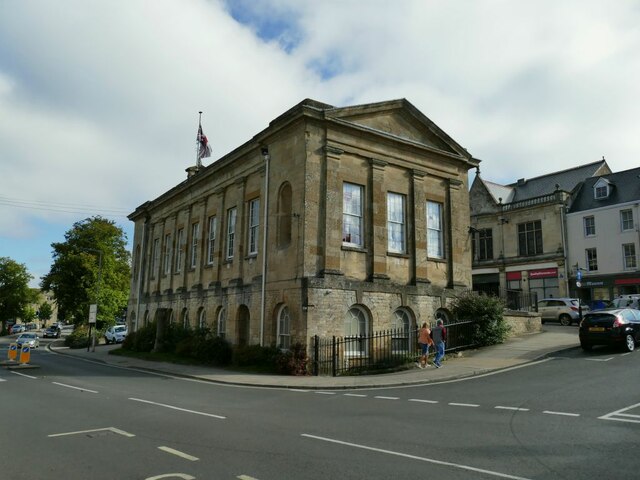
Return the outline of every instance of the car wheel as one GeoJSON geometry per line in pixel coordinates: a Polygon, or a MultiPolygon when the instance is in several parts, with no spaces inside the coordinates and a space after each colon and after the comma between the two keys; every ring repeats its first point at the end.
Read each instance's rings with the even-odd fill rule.
{"type": "Polygon", "coordinates": [[[625,342],[624,346],[626,351],[631,352],[635,349],[635,341],[633,335],[629,334],[628,333],[625,337],[625,342]]]}
{"type": "Polygon", "coordinates": [[[562,314],[559,318],[560,324],[564,326],[570,326],[572,322],[571,318],[570,316],[566,314],[562,314]]]}
{"type": "Polygon", "coordinates": [[[591,351],[592,349],[592,345],[586,342],[581,342],[581,348],[585,351],[591,351]]]}
{"type": "Polygon", "coordinates": [[[105,337],[105,344],[107,345],[111,344],[110,343],[109,339],[105,337]]]}

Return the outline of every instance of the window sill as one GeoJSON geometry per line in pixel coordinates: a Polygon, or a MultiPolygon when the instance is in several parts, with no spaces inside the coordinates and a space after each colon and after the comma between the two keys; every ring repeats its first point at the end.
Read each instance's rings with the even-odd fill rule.
{"type": "Polygon", "coordinates": [[[359,246],[348,244],[342,244],[341,249],[341,250],[345,251],[349,251],[361,253],[368,253],[368,251],[366,248],[359,246]]]}
{"type": "Polygon", "coordinates": [[[410,255],[406,253],[398,252],[393,252],[387,251],[387,256],[392,257],[408,259],[410,258],[410,255]]]}

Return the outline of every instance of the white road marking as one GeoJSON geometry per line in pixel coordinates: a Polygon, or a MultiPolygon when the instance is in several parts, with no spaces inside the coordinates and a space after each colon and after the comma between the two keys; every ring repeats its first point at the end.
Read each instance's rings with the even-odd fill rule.
{"type": "Polygon", "coordinates": [[[320,391],[316,391],[313,393],[324,395],[335,395],[335,392],[320,391]]]}
{"type": "Polygon", "coordinates": [[[458,403],[452,402],[451,402],[447,405],[454,406],[467,407],[471,407],[475,408],[481,406],[477,404],[458,403]]]}
{"type": "Polygon", "coordinates": [[[37,379],[37,377],[29,375],[26,374],[13,371],[10,372],[13,373],[13,374],[28,378],[33,379],[37,379]]]}
{"type": "Polygon", "coordinates": [[[105,428],[87,430],[70,432],[55,434],[48,435],[48,437],[55,437],[82,434],[97,432],[102,431],[110,431],[114,433],[128,437],[135,437],[135,435],[113,427],[109,427],[105,428]]]}
{"type": "Polygon", "coordinates": [[[435,404],[439,403],[438,401],[421,399],[410,399],[407,401],[414,402],[427,403],[431,404],[435,404]]]}
{"type": "Polygon", "coordinates": [[[532,480],[527,478],[502,473],[483,469],[461,464],[437,460],[429,458],[416,456],[373,447],[322,437],[306,434],[301,434],[301,436],[308,438],[341,445],[397,456],[439,465],[447,466],[460,469],[494,476],[514,480],[532,480]]]}
{"type": "Polygon", "coordinates": [[[245,475],[242,475],[235,477],[240,480],[259,480],[255,478],[245,475]]]}
{"type": "Polygon", "coordinates": [[[309,391],[310,390],[300,389],[289,389],[289,391],[295,392],[308,393],[309,391]]]}
{"type": "Polygon", "coordinates": [[[170,453],[185,459],[192,461],[197,461],[200,459],[196,457],[165,446],[161,446],[157,448],[166,452],[170,453]]]}
{"type": "Polygon", "coordinates": [[[552,411],[548,411],[546,410],[542,412],[545,414],[556,415],[563,416],[578,417],[581,415],[577,413],[560,412],[552,411]]]}
{"type": "Polygon", "coordinates": [[[607,358],[585,358],[585,360],[591,361],[602,362],[606,362],[611,360],[615,358],[613,357],[609,357],[607,358]]]}
{"type": "Polygon", "coordinates": [[[504,406],[496,406],[493,408],[498,409],[516,411],[528,411],[531,409],[525,408],[516,407],[504,406]]]}
{"type": "Polygon", "coordinates": [[[399,397],[380,396],[379,396],[378,396],[373,397],[377,399],[394,400],[399,400],[399,397]]]}
{"type": "Polygon", "coordinates": [[[4,382],[7,380],[0,378],[0,382],[4,382]]]}
{"type": "Polygon", "coordinates": [[[633,423],[640,423],[640,415],[626,414],[626,412],[635,408],[640,407],[640,403],[606,414],[598,418],[598,419],[618,421],[633,423]],[[614,418],[616,417],[625,417],[623,418],[614,418]],[[635,418],[639,418],[636,421],[635,418]]]}
{"type": "Polygon", "coordinates": [[[79,390],[85,392],[94,393],[98,393],[100,392],[96,391],[80,387],[73,386],[61,383],[56,382],[52,382],[52,384],[53,384],[61,386],[68,388],[79,390]]]}
{"type": "Polygon", "coordinates": [[[347,393],[343,395],[345,396],[356,397],[367,397],[367,395],[361,394],[357,394],[347,393]]]}
{"type": "Polygon", "coordinates": [[[129,400],[135,401],[148,404],[159,406],[175,410],[206,416],[221,419],[226,419],[226,417],[218,415],[202,412],[191,410],[169,405],[155,402],[142,399],[134,398],[129,398],[129,400]]]}
{"type": "Polygon", "coordinates": [[[177,478],[175,477],[185,480],[194,480],[197,478],[187,474],[177,473],[171,473],[169,474],[164,474],[152,477],[148,477],[148,478],[144,480],[160,480],[166,478],[177,478]]]}

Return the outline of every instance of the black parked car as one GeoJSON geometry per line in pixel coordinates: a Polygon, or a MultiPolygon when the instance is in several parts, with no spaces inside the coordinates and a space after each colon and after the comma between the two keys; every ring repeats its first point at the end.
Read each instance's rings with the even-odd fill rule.
{"type": "Polygon", "coordinates": [[[622,346],[628,351],[634,351],[636,343],[640,343],[640,310],[626,308],[621,309],[606,309],[587,313],[580,324],[579,335],[581,347],[586,351],[590,350],[593,345],[617,345],[622,346]]]}
{"type": "Polygon", "coordinates": [[[56,325],[55,324],[53,325],[48,327],[43,333],[43,338],[51,337],[52,338],[60,338],[61,332],[60,328],[56,325]]]}

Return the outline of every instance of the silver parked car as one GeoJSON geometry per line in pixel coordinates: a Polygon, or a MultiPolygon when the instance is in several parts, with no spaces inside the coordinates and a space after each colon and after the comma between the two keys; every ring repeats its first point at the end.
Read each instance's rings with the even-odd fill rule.
{"type": "Polygon", "coordinates": [[[579,312],[581,307],[583,315],[590,311],[589,307],[583,303],[580,306],[578,299],[572,298],[547,298],[540,300],[537,304],[539,313],[541,317],[541,322],[544,323],[548,321],[559,322],[563,325],[567,326],[580,321],[579,312]]]}
{"type": "Polygon", "coordinates": [[[27,332],[29,333],[23,333],[17,338],[16,342],[18,348],[22,348],[23,345],[27,345],[32,348],[39,348],[39,339],[36,333],[27,332]]]}

